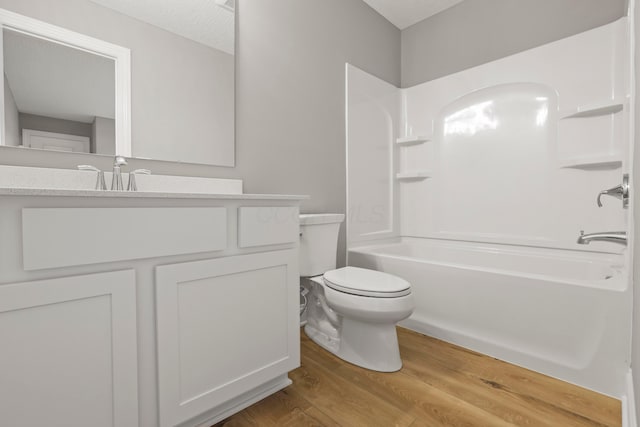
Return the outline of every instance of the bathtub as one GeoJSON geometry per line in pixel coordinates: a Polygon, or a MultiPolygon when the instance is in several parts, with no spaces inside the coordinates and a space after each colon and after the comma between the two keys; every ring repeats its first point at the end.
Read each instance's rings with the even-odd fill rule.
{"type": "Polygon", "coordinates": [[[629,346],[631,294],[623,271],[624,255],[416,238],[403,238],[400,242],[349,248],[349,265],[379,270],[402,277],[411,283],[416,305],[414,313],[401,326],[615,397],[623,396],[630,352],[629,346]]]}

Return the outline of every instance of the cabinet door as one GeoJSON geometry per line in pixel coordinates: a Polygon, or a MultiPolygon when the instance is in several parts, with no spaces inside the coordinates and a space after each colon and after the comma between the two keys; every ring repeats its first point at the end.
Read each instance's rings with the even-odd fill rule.
{"type": "Polygon", "coordinates": [[[135,274],[133,270],[120,271],[4,285],[0,287],[0,426],[63,426],[67,427],[106,426],[136,426],[138,421],[137,398],[136,300],[135,274]]]}
{"type": "Polygon", "coordinates": [[[299,308],[297,251],[287,250],[162,266],[156,268],[157,318],[160,421],[161,427],[174,426],[211,409],[299,366],[299,308]]]}

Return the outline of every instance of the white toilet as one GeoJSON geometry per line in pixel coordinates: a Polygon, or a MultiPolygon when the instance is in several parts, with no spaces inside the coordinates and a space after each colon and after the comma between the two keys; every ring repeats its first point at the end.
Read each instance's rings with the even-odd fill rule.
{"type": "Polygon", "coordinates": [[[386,273],[354,267],[336,268],[337,241],[340,224],[344,219],[344,214],[310,214],[300,216],[300,266],[301,284],[310,290],[307,308],[307,323],[304,331],[313,341],[337,356],[353,364],[376,371],[391,372],[399,370],[402,366],[395,327],[396,323],[410,316],[414,308],[410,284],[401,278],[386,273]]]}

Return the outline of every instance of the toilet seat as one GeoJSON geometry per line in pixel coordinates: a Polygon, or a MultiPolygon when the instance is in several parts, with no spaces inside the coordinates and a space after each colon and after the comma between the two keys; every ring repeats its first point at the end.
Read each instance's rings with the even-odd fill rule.
{"type": "Polygon", "coordinates": [[[324,273],[323,277],[325,285],[336,291],[359,296],[382,298],[394,298],[409,295],[411,291],[409,282],[393,275],[373,270],[354,267],[345,267],[324,273]]]}

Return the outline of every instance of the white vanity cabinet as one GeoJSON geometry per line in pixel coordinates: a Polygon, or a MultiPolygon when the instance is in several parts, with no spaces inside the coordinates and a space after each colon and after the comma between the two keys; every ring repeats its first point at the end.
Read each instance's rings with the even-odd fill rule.
{"type": "Polygon", "coordinates": [[[139,194],[82,191],[0,189],[0,421],[0,425],[23,426],[41,425],[139,427],[208,426],[291,384],[286,374],[299,365],[298,208],[302,196],[139,194]]]}
{"type": "Polygon", "coordinates": [[[13,427],[46,425],[83,426],[136,426],[138,421],[137,384],[135,273],[132,269],[112,272],[17,283],[0,286],[0,335],[2,346],[0,353],[0,424],[13,427]]]}
{"type": "Polygon", "coordinates": [[[299,364],[299,326],[291,320],[298,318],[299,297],[297,292],[293,292],[290,285],[298,280],[296,250],[286,250],[167,265],[156,267],[156,278],[160,416],[160,427],[173,426],[229,401],[229,396],[238,396],[266,383],[271,382],[262,394],[290,384],[284,374],[299,364]]]}

